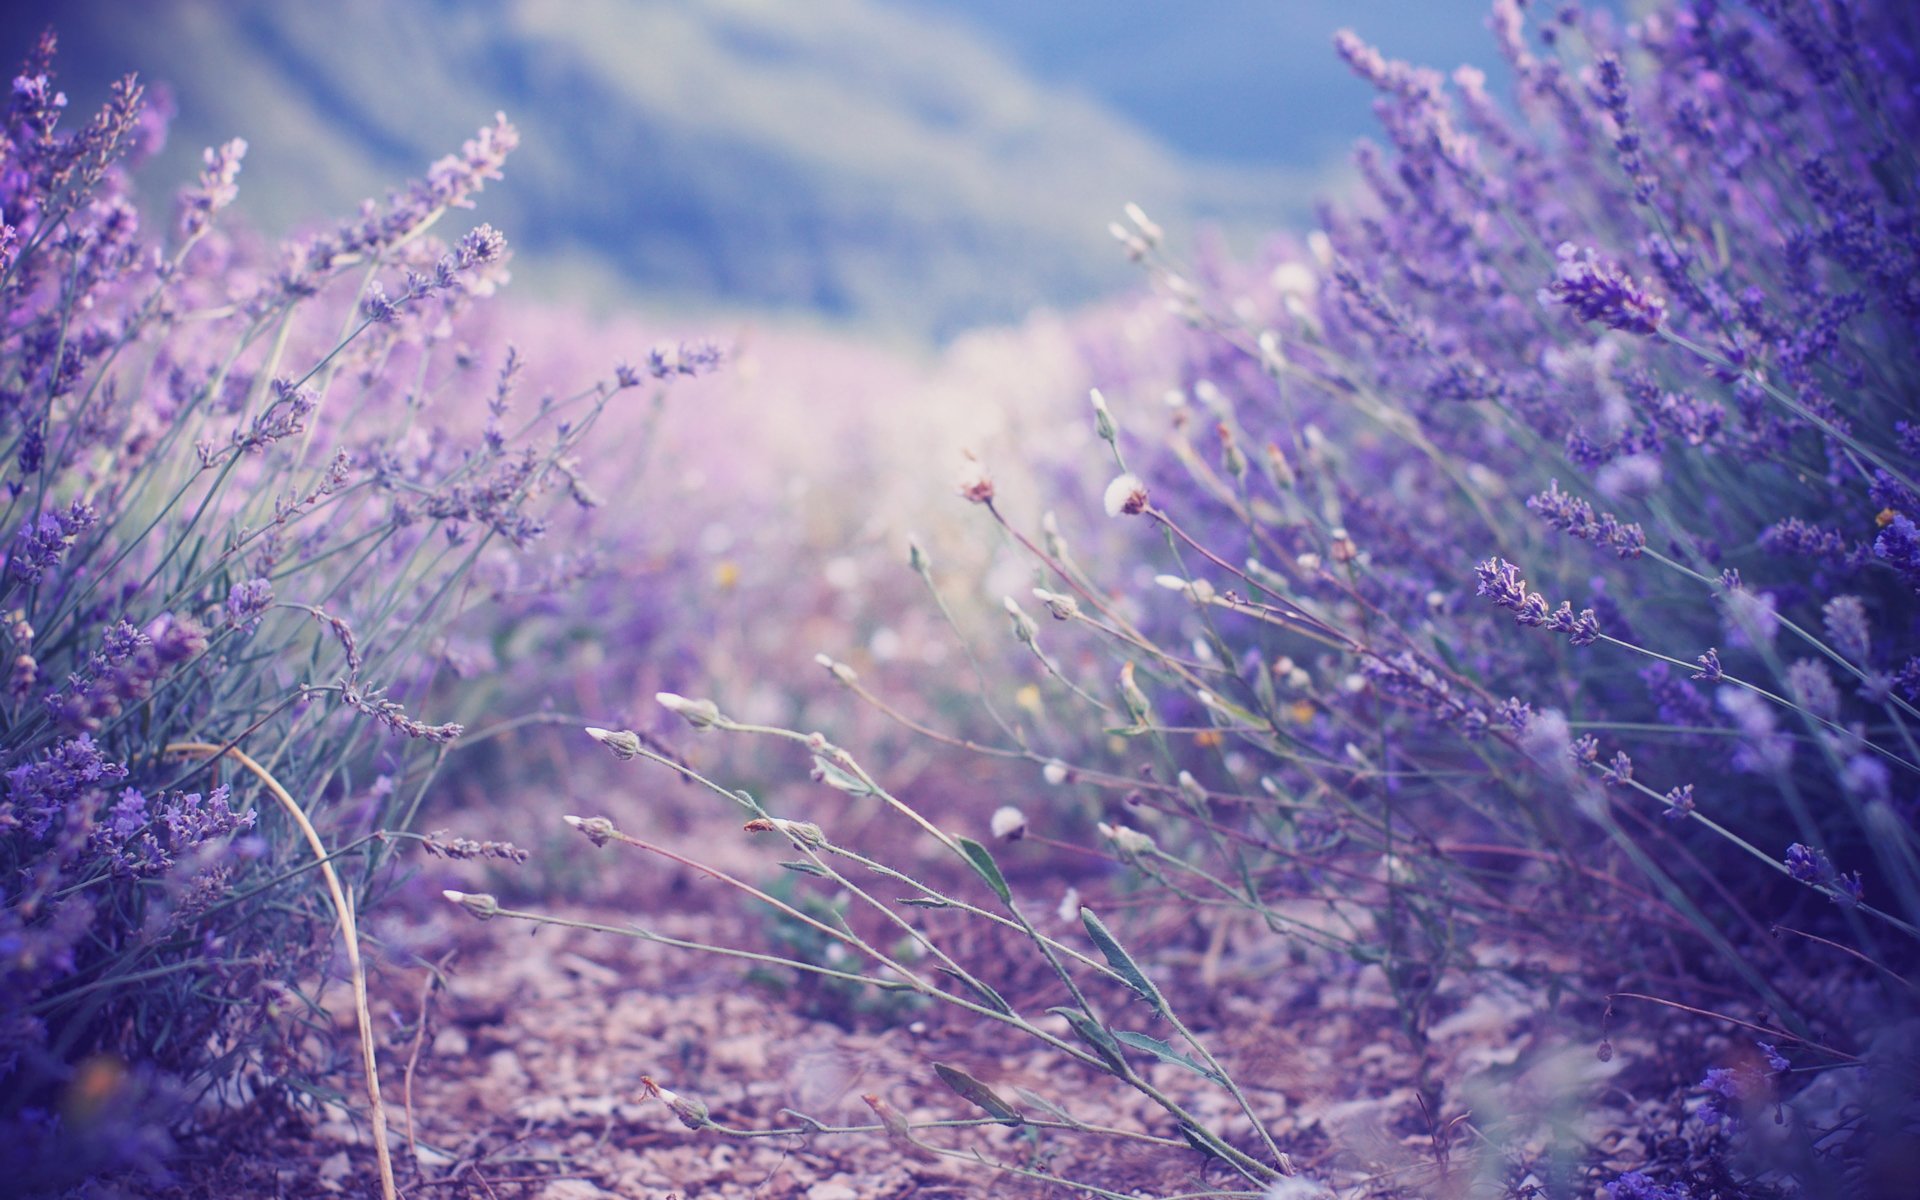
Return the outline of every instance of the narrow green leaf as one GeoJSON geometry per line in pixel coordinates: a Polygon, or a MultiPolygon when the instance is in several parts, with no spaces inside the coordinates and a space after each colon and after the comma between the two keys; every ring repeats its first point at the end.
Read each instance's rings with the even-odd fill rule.
{"type": "Polygon", "coordinates": [[[937,1062],[932,1065],[940,1079],[959,1096],[983,1110],[1003,1125],[1015,1126],[1023,1124],[1025,1119],[987,1085],[960,1069],[937,1062]]]}
{"type": "Polygon", "coordinates": [[[1166,1013],[1167,1003],[1159,990],[1147,977],[1130,955],[1120,945],[1092,910],[1083,906],[1079,913],[1090,937],[1114,969],[1134,991],[1161,1013],[1166,1013]]]}
{"type": "Polygon", "coordinates": [[[1192,1127],[1183,1123],[1180,1127],[1180,1133],[1193,1148],[1209,1158],[1221,1157],[1216,1149],[1201,1139],[1192,1127]]]}
{"type": "Polygon", "coordinates": [[[1117,1042],[1107,1030],[1081,1010],[1061,1006],[1057,1006],[1047,1010],[1063,1017],[1081,1040],[1091,1046],[1114,1073],[1123,1076],[1130,1074],[1130,1070],[1117,1042]]]}
{"type": "Polygon", "coordinates": [[[1013,1009],[997,991],[983,981],[943,966],[936,966],[936,971],[957,981],[983,1003],[997,1011],[1009,1015],[1013,1015],[1013,1009]]]}
{"type": "Polygon", "coordinates": [[[1132,1031],[1114,1030],[1111,1034],[1117,1041],[1144,1051],[1165,1062],[1183,1067],[1224,1086],[1226,1081],[1221,1075],[1207,1067],[1192,1057],[1176,1049],[1168,1042],[1145,1034],[1132,1031]]]}
{"type": "Polygon", "coordinates": [[[932,909],[951,907],[952,902],[942,898],[919,896],[917,897],[902,897],[897,899],[898,903],[912,907],[932,909]]]}
{"type": "Polygon", "coordinates": [[[795,860],[783,860],[778,864],[784,868],[795,872],[824,877],[830,873],[818,864],[809,861],[795,860]]]}
{"type": "Polygon", "coordinates": [[[986,847],[974,840],[958,836],[955,840],[977,873],[986,881],[1003,903],[1011,903],[1011,890],[1000,870],[986,847]]]}

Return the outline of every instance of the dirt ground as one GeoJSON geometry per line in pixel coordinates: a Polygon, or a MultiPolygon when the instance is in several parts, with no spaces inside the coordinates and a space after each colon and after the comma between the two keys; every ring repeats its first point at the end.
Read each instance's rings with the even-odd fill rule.
{"type": "MultiPolygon", "coordinates": [[[[988,1161],[1020,1165],[1125,1195],[1167,1196],[1251,1188],[1195,1150],[1080,1132],[1030,1133],[988,1124],[921,1131],[918,1145],[889,1141],[863,1096],[876,1096],[914,1122],[982,1116],[934,1075],[933,1062],[959,1067],[1035,1116],[1039,1095],[1087,1124],[1178,1138],[1173,1122],[1150,1103],[1046,1049],[940,1005],[909,1013],[840,1010],[740,961],[605,933],[476,918],[448,903],[387,921],[387,958],[444,964],[441,986],[428,966],[387,965],[375,976],[373,1007],[400,1187],[411,1198],[858,1200],[893,1197],[1060,1196],[1088,1194],[994,1169],[988,1161]],[[708,1105],[715,1120],[739,1130],[793,1129],[801,1119],[871,1131],[739,1137],[688,1129],[645,1088],[643,1076],[708,1105]]],[[[1560,1008],[1485,973],[1442,986],[1428,1036],[1424,1074],[1379,970],[1276,955],[1273,937],[1231,927],[1166,939],[1154,959],[1190,1023],[1237,1079],[1300,1175],[1271,1190],[1272,1197],[1527,1195],[1542,1187],[1600,1196],[1600,1182],[1677,1149],[1670,1135],[1687,1121],[1669,1102],[1634,1102],[1633,1094],[1673,1095],[1658,1065],[1673,1056],[1616,1022],[1604,1062],[1591,1001],[1560,1008]]],[[[187,1144],[165,1197],[379,1195],[366,1122],[325,1106],[319,1111],[239,1109],[187,1144]]],[[[739,944],[741,917],[702,909],[686,880],[656,877],[646,909],[602,900],[543,912],[624,926],[645,910],[647,928],[672,938],[739,944]]],[[[1221,1090],[1175,1066],[1149,1062],[1141,1073],[1232,1130],[1231,1102],[1221,1090]]],[[[1023,1012],[1042,1013],[1047,1001],[1014,977],[1007,994],[1023,1012]]],[[[364,1111],[360,1078],[348,1070],[332,1083],[364,1111]]],[[[351,1004],[339,1003],[336,1035],[352,1047],[351,1004]]],[[[1060,937],[1072,935],[1064,915],[1049,915],[1060,937]]],[[[1243,1120],[1236,1143],[1255,1145],[1243,1120]]]]}

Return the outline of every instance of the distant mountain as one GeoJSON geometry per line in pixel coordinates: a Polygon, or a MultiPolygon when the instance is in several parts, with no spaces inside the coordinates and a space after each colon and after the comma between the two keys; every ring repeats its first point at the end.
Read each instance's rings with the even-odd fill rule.
{"type": "MultiPolygon", "coordinates": [[[[412,0],[33,0],[12,5],[5,47],[15,62],[41,23],[61,32],[63,82],[79,106],[97,101],[108,79],[130,69],[171,87],[179,113],[171,143],[151,174],[170,185],[191,176],[201,147],[239,134],[252,144],[242,179],[243,210],[270,231],[342,215],[446,153],[502,108],[524,133],[506,182],[484,195],[479,216],[507,230],[528,283],[627,301],[793,311],[931,336],[1099,295],[1129,278],[1104,225],[1133,199],[1176,230],[1204,217],[1241,232],[1299,219],[1326,178],[1333,105],[1276,106],[1270,154],[1203,137],[1209,76],[1272,52],[1276,75],[1305,55],[1252,0],[1225,3],[1181,40],[1162,18],[1088,0],[412,0]],[[1188,115],[1145,132],[1156,91],[1179,92],[1188,115]],[[1242,36],[1216,42],[1228,17],[1246,22],[1242,36]],[[1183,156],[1162,140],[1177,134],[1198,149],[1183,156]]],[[[1311,49],[1321,81],[1340,75],[1320,27],[1295,36],[1311,49]]],[[[1339,105],[1364,124],[1364,92],[1339,105]]]]}

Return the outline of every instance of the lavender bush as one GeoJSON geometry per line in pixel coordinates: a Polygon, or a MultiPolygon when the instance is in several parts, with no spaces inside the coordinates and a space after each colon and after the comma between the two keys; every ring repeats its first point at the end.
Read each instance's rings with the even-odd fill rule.
{"type": "MultiPolygon", "coordinates": [[[[577,456],[603,410],[619,395],[712,366],[709,349],[659,350],[578,391],[530,400],[516,389],[526,360],[513,346],[469,344],[470,308],[504,280],[505,238],[484,223],[443,241],[429,234],[496,177],[517,136],[503,117],[407,187],[335,227],[270,250],[218,221],[237,193],[244,141],[208,150],[199,184],[181,196],[174,228],[156,236],[142,228],[125,167],[165,135],[130,77],[88,124],[69,128],[47,34],[12,83],[0,154],[0,523],[9,533],[0,580],[7,668],[0,718],[0,1164],[13,1186],[49,1186],[159,1154],[182,1101],[243,1091],[310,1087],[331,1048],[321,1020],[333,922],[343,925],[364,1025],[365,1001],[353,916],[406,831],[463,725],[443,717],[452,620],[511,574],[565,586],[565,556],[543,555],[543,534],[567,510],[592,506],[577,456]]],[[[516,856],[511,845],[425,838],[428,851],[516,856]]]]}
{"type": "MultiPolygon", "coordinates": [[[[1376,971],[1392,994],[1437,1155],[1472,1103],[1425,1055],[1429,1031],[1466,987],[1513,990],[1590,1035],[1604,1062],[1621,1027],[1704,1017],[1716,1034],[1682,1070],[1674,1122],[1641,1130],[1642,1169],[1581,1177],[1583,1146],[1508,1167],[1517,1188],[1538,1168],[1551,1191],[1676,1196],[1752,1187],[1804,1194],[1868,1194],[1910,1161],[1917,1093],[1911,1069],[1920,843],[1914,831],[1920,688],[1916,203],[1920,14],[1898,3],[1681,3],[1629,22],[1567,5],[1530,30],[1519,0],[1497,0],[1490,23],[1516,87],[1511,109],[1470,69],[1446,79],[1341,37],[1336,49],[1377,91],[1386,144],[1359,150],[1366,197],[1327,206],[1319,233],[1242,265],[1215,254],[1183,268],[1143,212],[1114,232],[1158,285],[1153,307],[1086,330],[1104,474],[1060,460],[1055,514],[1029,532],[983,468],[964,483],[1032,579],[1004,602],[1016,666],[990,656],[980,669],[984,720],[936,736],[1028,767],[1029,788],[991,818],[999,837],[1096,842],[1113,872],[1049,925],[987,847],[985,811],[932,816],[824,735],[728,718],[726,702],[660,697],[694,727],[786,739],[805,749],[816,781],[882,809],[896,823],[865,847],[721,782],[709,784],[799,856],[783,864],[842,906],[809,910],[739,877],[713,871],[834,949],[785,966],[956,1008],[1047,1045],[1074,1079],[1104,1075],[1152,1102],[1147,1126],[1103,1134],[1197,1150],[1220,1171],[1194,1188],[1289,1195],[1296,1164],[1167,975],[1104,910],[1137,894],[1271,934],[1302,971],[1376,971]],[[1036,1009],[1008,1001],[1012,946],[1047,980],[1036,1009]],[[968,937],[998,939],[997,961],[948,951],[968,937]]],[[[908,1153],[946,1156],[1106,1195],[1097,1177],[1054,1175],[1037,1143],[1085,1127],[1062,1096],[1006,1095],[950,1064],[936,1069],[960,1115],[916,1124],[874,1097],[875,1125],[908,1153]]],[[[736,1130],[663,1083],[650,1085],[690,1127],[751,1137],[829,1128],[805,1113],[781,1130],[736,1130]]],[[[593,731],[615,754],[676,765],[625,732],[593,731]]],[[[588,837],[674,854],[594,819],[572,819],[588,837]]],[[[899,711],[826,655],[827,672],[887,712],[899,711]]],[[[504,912],[491,897],[453,894],[481,916],[504,912]]],[[[911,567],[934,586],[933,562],[916,546],[911,567]]]]}

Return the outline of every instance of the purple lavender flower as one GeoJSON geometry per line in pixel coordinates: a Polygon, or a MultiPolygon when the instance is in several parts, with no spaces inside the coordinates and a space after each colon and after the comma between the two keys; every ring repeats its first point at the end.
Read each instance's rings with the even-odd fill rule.
{"type": "Polygon", "coordinates": [[[0,828],[17,825],[33,840],[42,839],[70,806],[76,806],[82,796],[128,776],[125,765],[110,760],[87,733],[61,742],[38,757],[22,762],[5,773],[5,801],[0,807],[0,828]]]}
{"type": "Polygon", "coordinates": [[[254,578],[233,584],[225,604],[226,621],[229,625],[250,630],[257,627],[265,610],[273,604],[274,594],[271,582],[264,578],[254,578]]]}
{"type": "Polygon", "coordinates": [[[47,572],[55,567],[81,534],[94,525],[97,518],[94,509],[83,501],[76,500],[64,511],[50,511],[41,515],[38,521],[24,523],[16,537],[14,547],[7,560],[7,573],[29,586],[37,585],[47,572]]]}
{"type": "Polygon", "coordinates": [[[1685,1184],[1660,1185],[1640,1171],[1631,1171],[1623,1174],[1605,1185],[1608,1200],[1690,1200],[1690,1194],[1685,1184]]]}
{"type": "Polygon", "coordinates": [[[1599,322],[1612,329],[1648,336],[1657,331],[1665,314],[1664,301],[1640,288],[1630,276],[1613,266],[1602,266],[1594,249],[1580,250],[1570,243],[1561,243],[1556,253],[1559,261],[1555,280],[1539,293],[1543,307],[1558,302],[1572,309],[1582,320],[1599,322]]]}
{"type": "Polygon", "coordinates": [[[1796,842],[1789,846],[1783,862],[1792,878],[1806,885],[1826,889],[1833,902],[1851,907],[1862,902],[1864,894],[1862,879],[1858,870],[1848,875],[1838,872],[1824,851],[1796,842]]]}
{"type": "Polygon", "coordinates": [[[1843,595],[1834,597],[1821,607],[1822,616],[1825,632],[1833,647],[1841,656],[1858,665],[1864,665],[1871,660],[1871,630],[1865,604],[1858,595],[1843,595]]]}
{"type": "Polygon", "coordinates": [[[1889,521],[1873,543],[1873,555],[1892,568],[1901,580],[1911,588],[1920,590],[1920,530],[1908,516],[1896,513],[1889,521]]]}

